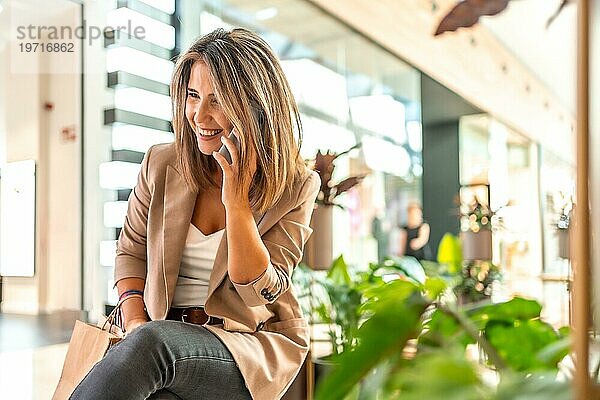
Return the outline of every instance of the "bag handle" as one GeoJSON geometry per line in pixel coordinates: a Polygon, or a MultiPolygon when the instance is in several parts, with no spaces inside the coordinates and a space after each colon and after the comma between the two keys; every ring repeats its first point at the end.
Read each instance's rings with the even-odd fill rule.
{"type": "Polygon", "coordinates": [[[143,296],[139,294],[135,293],[127,296],[120,300],[108,316],[104,323],[102,327],[102,330],[104,330],[106,324],[110,319],[110,325],[108,331],[111,332],[112,328],[113,325],[117,325],[123,332],[124,330],[124,325],[123,327],[116,323],[115,324],[115,320],[117,316],[117,312],[120,312],[120,309],[122,305],[125,300],[131,297],[138,297],[143,299],[143,296]]]}

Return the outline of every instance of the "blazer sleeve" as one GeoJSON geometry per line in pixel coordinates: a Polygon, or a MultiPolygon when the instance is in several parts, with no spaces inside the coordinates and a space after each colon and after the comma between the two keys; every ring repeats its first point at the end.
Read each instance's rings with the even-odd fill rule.
{"type": "Polygon", "coordinates": [[[272,227],[261,237],[265,246],[268,250],[270,257],[270,261],[265,272],[253,281],[245,284],[239,284],[232,282],[245,304],[251,307],[273,303],[280,296],[288,290],[292,284],[291,277],[293,270],[301,260],[304,246],[313,230],[309,226],[315,202],[320,186],[320,178],[316,172],[311,172],[300,190],[299,196],[293,208],[288,212],[272,227]]]}
{"type": "Polygon", "coordinates": [[[151,198],[151,194],[148,182],[148,168],[152,147],[150,147],[143,158],[136,185],[129,196],[127,214],[117,242],[116,254],[114,272],[114,288],[119,280],[126,278],[135,277],[140,278],[145,280],[147,273],[147,249],[146,244],[148,211],[151,198]]]}

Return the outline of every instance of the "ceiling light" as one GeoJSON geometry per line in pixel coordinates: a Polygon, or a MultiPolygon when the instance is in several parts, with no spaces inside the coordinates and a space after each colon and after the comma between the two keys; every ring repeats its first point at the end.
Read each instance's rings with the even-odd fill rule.
{"type": "Polygon", "coordinates": [[[277,8],[275,7],[269,7],[260,10],[255,13],[255,18],[262,21],[270,19],[275,17],[278,13],[277,8]]]}

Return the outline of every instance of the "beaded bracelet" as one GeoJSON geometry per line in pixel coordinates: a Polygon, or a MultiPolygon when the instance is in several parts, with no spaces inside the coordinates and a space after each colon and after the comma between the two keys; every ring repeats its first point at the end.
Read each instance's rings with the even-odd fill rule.
{"type": "Polygon", "coordinates": [[[130,294],[139,294],[143,296],[143,291],[135,290],[128,290],[124,292],[119,296],[119,301],[126,296],[127,296],[130,294]]]}

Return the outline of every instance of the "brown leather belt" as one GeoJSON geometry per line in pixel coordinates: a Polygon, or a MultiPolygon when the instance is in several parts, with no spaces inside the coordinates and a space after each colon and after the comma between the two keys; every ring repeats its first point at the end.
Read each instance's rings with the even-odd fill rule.
{"type": "Polygon", "coordinates": [[[171,307],[168,312],[166,319],[179,321],[202,325],[206,323],[210,325],[222,324],[223,320],[219,318],[210,316],[207,315],[203,307],[193,306],[195,307],[188,307],[184,308],[176,307],[171,307]]]}

